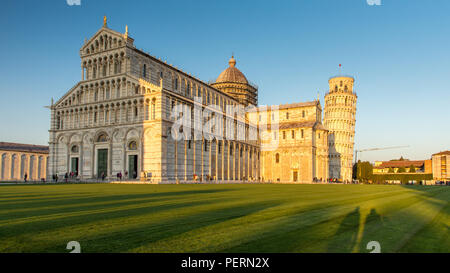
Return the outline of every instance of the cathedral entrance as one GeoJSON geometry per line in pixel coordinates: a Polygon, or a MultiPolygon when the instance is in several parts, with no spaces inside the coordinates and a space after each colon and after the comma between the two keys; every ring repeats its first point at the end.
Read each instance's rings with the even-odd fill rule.
{"type": "Polygon", "coordinates": [[[298,181],[298,171],[293,171],[293,181],[296,182],[298,181]]]}
{"type": "Polygon", "coordinates": [[[76,175],[78,175],[79,167],[79,159],[78,157],[74,157],[72,158],[71,159],[71,172],[72,172],[76,175]]]}
{"type": "Polygon", "coordinates": [[[132,179],[136,179],[137,177],[138,156],[136,155],[129,155],[128,158],[128,178],[132,179]]]}
{"type": "Polygon", "coordinates": [[[97,176],[101,178],[103,173],[106,177],[107,176],[107,172],[108,154],[108,149],[100,149],[96,151],[98,152],[97,156],[97,176]]]}

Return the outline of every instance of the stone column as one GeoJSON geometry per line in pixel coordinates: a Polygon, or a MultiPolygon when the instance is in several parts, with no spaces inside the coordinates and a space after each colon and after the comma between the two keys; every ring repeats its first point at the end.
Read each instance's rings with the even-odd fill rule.
{"type": "Polygon", "coordinates": [[[238,152],[237,155],[238,161],[237,166],[238,164],[238,171],[237,180],[241,180],[241,147],[240,143],[237,144],[238,148],[238,152]]]}
{"type": "Polygon", "coordinates": [[[193,143],[193,174],[196,174],[196,142],[195,135],[192,141],[193,143]]]}
{"type": "Polygon", "coordinates": [[[205,141],[203,135],[202,137],[201,154],[201,176],[203,182],[204,180],[204,149],[205,141]]]}
{"type": "MultiPolygon", "coordinates": [[[[91,176],[92,178],[96,178],[95,175],[96,170],[95,169],[95,159],[96,161],[95,154],[95,147],[93,143],[91,143],[91,176]]],[[[95,141],[94,139],[93,141],[95,141]]]]}
{"type": "MultiPolygon", "coordinates": [[[[3,158],[3,154],[0,154],[0,179],[4,179],[4,173],[6,168],[7,167],[2,165],[5,163],[3,158]]],[[[5,157],[6,159],[6,156],[5,157]]]]}
{"type": "Polygon", "coordinates": [[[125,172],[127,169],[126,162],[127,158],[126,151],[126,144],[127,146],[126,140],[126,136],[125,136],[121,139],[122,143],[122,174],[124,178],[128,180],[129,179],[127,175],[125,178],[125,172]]]}
{"type": "MultiPolygon", "coordinates": [[[[179,166],[178,149],[178,139],[177,141],[178,136],[176,134],[176,139],[174,141],[175,147],[174,152],[175,150],[175,178],[176,180],[179,179],[178,173],[179,171],[179,166]]],[[[177,133],[178,135],[178,132],[177,133]]]]}
{"type": "Polygon", "coordinates": [[[233,145],[233,159],[232,166],[233,164],[232,173],[232,177],[233,179],[231,180],[236,180],[236,145],[235,141],[232,141],[233,145]]]}
{"type": "Polygon", "coordinates": [[[212,142],[211,140],[206,143],[210,142],[209,143],[209,161],[208,159],[209,165],[209,176],[211,180],[212,172],[212,142]]]}
{"type": "Polygon", "coordinates": [[[108,159],[108,169],[107,174],[110,178],[112,175],[112,163],[113,153],[112,136],[109,142],[109,146],[108,159]]]}
{"type": "Polygon", "coordinates": [[[83,178],[83,174],[84,174],[83,170],[84,164],[84,155],[83,140],[83,136],[82,138],[79,147],[80,148],[79,155],[79,170],[78,174],[81,180],[83,178]]]}
{"type": "Polygon", "coordinates": [[[216,139],[216,170],[214,175],[216,178],[215,180],[217,181],[219,178],[219,141],[220,140],[216,139]]]}
{"type": "Polygon", "coordinates": [[[228,152],[227,161],[227,180],[231,180],[231,168],[230,164],[231,156],[231,141],[227,140],[228,145],[227,154],[228,152]]]}
{"type": "Polygon", "coordinates": [[[187,141],[185,138],[184,143],[184,179],[186,182],[187,178],[187,141]]]}
{"type": "Polygon", "coordinates": [[[224,157],[225,151],[225,140],[221,140],[222,146],[222,154],[221,167],[222,165],[221,170],[221,180],[223,181],[225,180],[224,177],[225,172],[224,167],[225,167],[224,165],[224,161],[225,155],[224,157]]]}

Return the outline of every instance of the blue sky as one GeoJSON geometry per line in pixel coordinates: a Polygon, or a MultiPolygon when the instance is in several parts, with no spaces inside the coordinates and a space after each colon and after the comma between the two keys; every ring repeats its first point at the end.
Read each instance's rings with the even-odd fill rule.
{"type": "Polygon", "coordinates": [[[216,78],[227,65],[230,54],[234,52],[238,67],[248,79],[259,86],[259,104],[274,104],[314,100],[320,91],[322,99],[328,88],[327,78],[338,73],[338,64],[343,64],[343,73],[355,76],[358,99],[355,145],[357,149],[406,145],[410,148],[364,153],[359,156],[364,160],[385,160],[402,156],[412,159],[426,159],[433,153],[450,148],[449,80],[450,72],[450,0],[381,0],[382,6],[369,6],[365,0],[225,1],[193,1],[131,1],[81,0],[81,6],[68,6],[65,0],[34,1],[30,0],[3,0],[0,12],[2,35],[0,46],[0,141],[46,144],[48,140],[49,112],[44,106],[49,105],[52,97],[58,99],[81,78],[79,51],[85,38],[92,36],[102,25],[103,15],[107,15],[109,28],[124,32],[126,23],[136,46],[206,81],[216,78]]]}

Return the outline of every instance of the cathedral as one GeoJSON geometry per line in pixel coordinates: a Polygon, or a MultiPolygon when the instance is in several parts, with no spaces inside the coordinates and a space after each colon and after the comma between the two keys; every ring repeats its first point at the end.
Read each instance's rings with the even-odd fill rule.
{"type": "Polygon", "coordinates": [[[105,18],[103,25],[92,38],[85,41],[79,52],[81,59],[81,80],[62,97],[51,105],[51,126],[49,132],[49,153],[47,177],[71,175],[85,181],[104,179],[109,181],[119,179],[158,183],[172,183],[180,181],[224,181],[306,182],[323,181],[330,178],[351,181],[355,123],[356,101],[357,97],[353,89],[354,79],[345,75],[329,78],[329,90],[325,97],[325,106],[323,110],[319,99],[313,101],[269,106],[258,106],[258,87],[250,82],[236,66],[236,60],[232,55],[227,67],[214,82],[205,82],[135,47],[133,38],[129,36],[127,26],[124,34],[110,29],[105,18]]]}

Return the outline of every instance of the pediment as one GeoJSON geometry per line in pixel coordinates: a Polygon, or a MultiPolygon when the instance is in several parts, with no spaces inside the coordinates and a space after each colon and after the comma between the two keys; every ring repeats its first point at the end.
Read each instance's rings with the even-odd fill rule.
{"type": "Polygon", "coordinates": [[[75,102],[77,98],[77,93],[79,85],[80,87],[80,82],[74,86],[62,97],[52,106],[55,108],[59,108],[66,107],[71,105],[75,102]]]}
{"type": "Polygon", "coordinates": [[[97,31],[91,38],[84,43],[80,50],[80,55],[84,55],[101,52],[102,51],[112,47],[119,47],[124,45],[128,43],[132,43],[133,39],[129,37],[125,34],[112,30],[106,27],[103,27],[97,31]]]}

